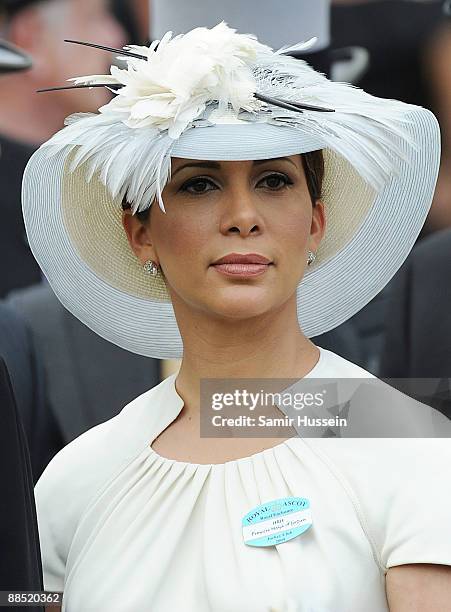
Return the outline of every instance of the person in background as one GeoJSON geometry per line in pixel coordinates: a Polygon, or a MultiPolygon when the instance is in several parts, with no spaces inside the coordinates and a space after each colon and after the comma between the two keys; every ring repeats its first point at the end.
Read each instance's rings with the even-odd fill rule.
{"type": "Polygon", "coordinates": [[[46,375],[47,393],[47,415],[45,420],[40,420],[38,446],[45,454],[46,462],[42,470],[57,452],[83,432],[115,415],[128,402],[159,382],[161,374],[159,360],[133,354],[101,338],[64,308],[48,284],[43,284],[11,292],[5,303],[25,320],[31,331],[31,336],[42,360],[46,375]]]}
{"type": "Polygon", "coordinates": [[[445,19],[429,47],[427,57],[429,67],[431,94],[436,111],[440,121],[443,141],[441,168],[432,210],[433,214],[429,216],[428,228],[431,232],[447,227],[451,227],[451,73],[450,69],[451,47],[451,5],[449,1],[443,3],[443,12],[445,19]]]}
{"type": "MultiPolygon", "coordinates": [[[[444,229],[426,237],[409,256],[396,276],[392,295],[387,312],[387,325],[381,357],[380,376],[395,378],[433,378],[432,383],[440,395],[438,408],[451,418],[451,286],[448,281],[451,277],[451,229],[444,229]]],[[[442,28],[430,51],[435,54],[435,62],[431,63],[437,92],[436,101],[440,109],[442,136],[445,143],[451,142],[451,83],[449,65],[451,54],[451,37],[449,31],[451,20],[451,4],[448,0],[443,6],[445,16],[448,20],[446,29],[442,28]]],[[[451,168],[446,173],[442,172],[435,199],[445,200],[450,209],[451,179],[451,168]]],[[[446,145],[442,153],[442,168],[451,166],[451,147],[446,145]]]]}
{"type": "MultiPolygon", "coordinates": [[[[398,99],[428,108],[436,114],[441,125],[442,137],[442,152],[441,169],[432,206],[425,223],[417,239],[417,243],[433,231],[451,224],[451,165],[448,160],[451,149],[451,73],[448,60],[451,52],[451,30],[442,9],[442,1],[418,2],[403,0],[333,0],[331,11],[331,50],[352,46],[365,50],[369,57],[366,67],[352,83],[376,96],[392,99],[398,99]]],[[[359,312],[350,321],[356,328],[367,369],[380,376],[381,358],[386,331],[385,326],[390,317],[388,307],[397,280],[396,276],[359,312]]],[[[400,330],[396,330],[395,336],[399,337],[400,330]]]]}
{"type": "Polygon", "coordinates": [[[41,88],[66,84],[67,75],[80,66],[102,73],[109,64],[110,54],[97,52],[89,47],[62,42],[66,39],[96,40],[105,45],[116,46],[125,44],[125,32],[110,12],[107,0],[4,0],[3,14],[0,24],[0,35],[9,42],[21,48],[33,56],[34,63],[32,68],[18,74],[12,73],[2,79],[2,104],[0,108],[0,146],[2,153],[0,172],[2,220],[0,227],[0,297],[5,297],[12,289],[28,286],[42,281],[40,271],[28,247],[21,213],[20,198],[22,174],[29,158],[37,146],[63,126],[64,118],[76,109],[82,112],[91,112],[110,99],[110,93],[101,89],[91,91],[91,96],[78,89],[58,92],[50,97],[35,91],[41,88]]]}
{"type": "MultiPolygon", "coordinates": [[[[40,546],[33,489],[34,484],[27,441],[13,391],[6,363],[0,355],[0,411],[2,422],[0,434],[0,481],[2,496],[0,507],[0,591],[6,592],[43,591],[42,565],[40,554],[40,546]]],[[[2,609],[26,612],[43,612],[43,606],[23,607],[2,606],[2,609]]]]}
{"type": "MultiPolygon", "coordinates": [[[[431,235],[422,240],[411,253],[396,276],[392,294],[387,306],[387,320],[381,357],[380,372],[382,377],[406,379],[430,378],[427,391],[437,395],[437,407],[451,419],[451,282],[451,229],[444,229],[431,235]]],[[[407,380],[399,382],[406,386],[410,384],[407,380]]]]}
{"type": "Polygon", "coordinates": [[[52,412],[49,408],[45,375],[45,371],[41,356],[32,333],[23,317],[12,308],[0,301],[0,357],[5,361],[11,381],[17,407],[24,429],[30,454],[33,479],[35,483],[50,460],[62,446],[59,428],[52,412]]]}
{"type": "Polygon", "coordinates": [[[64,39],[87,41],[95,40],[106,46],[119,47],[127,43],[125,31],[111,12],[108,0],[6,0],[6,15],[2,31],[7,40],[19,46],[33,55],[34,64],[32,69],[20,75],[10,75],[2,81],[2,107],[0,111],[0,131],[3,135],[36,145],[40,144],[63,126],[64,118],[76,109],[80,112],[93,112],[101,105],[110,101],[110,93],[101,88],[91,91],[90,96],[79,89],[55,92],[52,97],[35,94],[39,88],[64,85],[68,75],[81,66],[100,74],[110,65],[111,55],[107,52],[101,53],[86,46],[65,43],[64,39]]]}
{"type": "MultiPolygon", "coordinates": [[[[23,386],[35,391],[39,383],[32,375],[27,347],[20,344],[20,335],[26,336],[24,325],[7,309],[0,304],[0,416],[1,420],[0,437],[0,486],[1,494],[0,515],[0,591],[42,591],[43,581],[39,536],[33,487],[34,483],[33,474],[26,434],[24,430],[23,419],[24,415],[17,406],[16,395],[23,391],[23,386]],[[20,384],[17,378],[14,390],[10,373],[17,365],[16,374],[22,377],[20,384]]],[[[0,40],[0,76],[9,71],[23,70],[30,66],[31,58],[15,47],[0,40]]],[[[16,611],[43,612],[43,606],[24,607],[20,606],[8,607],[3,608],[16,611]]]]}
{"type": "Polygon", "coordinates": [[[124,28],[127,34],[127,38],[135,44],[150,44],[149,34],[150,12],[150,0],[112,0],[111,5],[113,13],[124,28]]]}
{"type": "Polygon", "coordinates": [[[451,56],[451,21],[445,13],[443,0],[416,1],[410,0],[333,0],[331,12],[331,48],[355,45],[368,49],[370,57],[367,70],[355,84],[376,96],[397,99],[428,108],[436,114],[440,122],[442,134],[442,157],[440,174],[432,207],[425,224],[419,236],[419,240],[436,230],[451,226],[451,72],[449,68],[449,60],[451,56]]]}
{"type": "MultiPolygon", "coordinates": [[[[108,100],[110,95],[99,89],[91,89],[92,98],[87,91],[73,90],[36,94],[35,89],[47,86],[64,84],[74,63],[89,64],[94,71],[103,70],[111,58],[110,53],[89,49],[83,46],[62,43],[64,38],[91,40],[107,45],[125,43],[125,32],[108,11],[108,4],[102,0],[59,0],[18,2],[9,0],[8,26],[3,28],[15,41],[31,48],[36,59],[33,70],[22,73],[23,82],[19,83],[23,108],[34,107],[37,115],[30,114],[29,126],[15,128],[24,131],[21,137],[34,140],[33,147],[21,142],[4,138],[3,156],[0,172],[5,190],[1,197],[5,212],[0,232],[5,235],[0,242],[3,265],[0,276],[6,305],[25,320],[30,330],[28,341],[32,342],[42,361],[47,385],[47,402],[38,414],[26,417],[26,424],[34,417],[33,437],[31,452],[36,478],[40,475],[50,460],[61,448],[87,429],[112,416],[128,401],[159,381],[159,361],[130,354],[93,333],[62,306],[47,283],[41,283],[41,275],[26,242],[20,203],[20,193],[23,170],[40,137],[38,129],[55,130],[62,121],[61,113],[71,112],[80,104],[83,111],[92,111],[95,105],[108,100]],[[38,119],[40,115],[52,121],[40,127],[38,119]]],[[[6,95],[18,106],[17,92],[11,75],[7,80],[6,95]]],[[[13,119],[5,121],[9,111],[1,109],[0,115],[11,131],[13,119]]],[[[15,378],[23,377],[23,369],[14,368],[15,378]]],[[[22,396],[28,387],[22,387],[22,396]]],[[[17,334],[16,343],[22,337],[17,334]]]]}

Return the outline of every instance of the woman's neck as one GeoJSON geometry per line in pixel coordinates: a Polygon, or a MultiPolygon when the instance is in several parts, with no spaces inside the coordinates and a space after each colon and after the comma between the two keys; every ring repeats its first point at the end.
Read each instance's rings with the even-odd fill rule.
{"type": "Polygon", "coordinates": [[[319,359],[319,349],[302,332],[299,326],[295,305],[287,303],[276,312],[273,311],[252,319],[240,320],[208,319],[202,316],[185,325],[178,319],[179,326],[183,339],[184,353],[177,379],[177,390],[191,409],[196,410],[200,403],[199,383],[202,378],[301,378],[311,371],[319,359]]]}

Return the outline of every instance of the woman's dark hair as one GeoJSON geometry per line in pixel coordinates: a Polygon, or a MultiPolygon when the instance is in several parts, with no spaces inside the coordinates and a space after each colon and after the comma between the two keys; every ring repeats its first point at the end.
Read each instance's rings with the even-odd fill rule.
{"type": "Polygon", "coordinates": [[[325,167],[324,169],[324,158],[322,150],[317,150],[312,152],[301,154],[302,161],[309,191],[313,206],[316,205],[317,200],[321,199],[325,167]]]}
{"type": "MultiPolygon", "coordinates": [[[[312,205],[315,206],[317,200],[321,199],[322,186],[324,175],[324,159],[322,150],[317,150],[302,154],[301,155],[302,162],[310,195],[312,201],[312,205]]],[[[144,211],[136,213],[136,216],[141,223],[145,224],[148,220],[150,212],[150,207],[144,211]]],[[[124,200],[122,204],[122,209],[126,210],[131,208],[131,204],[124,200]]]]}

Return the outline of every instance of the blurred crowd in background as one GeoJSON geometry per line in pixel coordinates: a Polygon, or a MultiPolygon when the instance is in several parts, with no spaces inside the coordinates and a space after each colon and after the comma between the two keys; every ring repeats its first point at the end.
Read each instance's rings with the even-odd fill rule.
{"type": "Polygon", "coordinates": [[[214,25],[222,18],[241,31],[254,31],[264,43],[292,44],[318,34],[317,44],[300,57],[332,79],[350,82],[377,96],[398,99],[430,108],[438,117],[442,132],[442,163],[432,209],[411,253],[394,278],[365,308],[339,327],[312,340],[383,378],[444,378],[437,406],[451,417],[449,400],[451,373],[451,5],[441,0],[336,0],[296,0],[287,16],[287,6],[272,2],[281,18],[269,18],[260,0],[220,3],[213,0],[192,0],[185,2],[186,12],[173,9],[169,0],[85,0],[0,0],[0,37],[24,49],[34,60],[30,70],[0,76],[0,356],[6,362],[30,449],[35,482],[55,453],[81,433],[118,413],[126,403],[178,369],[179,360],[160,361],[131,354],[101,339],[62,307],[43,276],[28,247],[21,211],[21,180],[26,163],[35,149],[63,126],[64,118],[74,112],[94,112],[111,97],[105,88],[36,93],[37,89],[63,85],[69,77],[108,73],[114,54],[63,41],[68,38],[117,48],[127,44],[149,44],[177,16],[177,25],[187,30],[196,25],[214,25]],[[244,24],[233,21],[234,11],[244,24]]]}

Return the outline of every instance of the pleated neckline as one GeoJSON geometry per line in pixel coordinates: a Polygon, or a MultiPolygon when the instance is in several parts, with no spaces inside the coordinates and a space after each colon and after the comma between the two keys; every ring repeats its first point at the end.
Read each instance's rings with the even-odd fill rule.
{"type": "MultiPolygon", "coordinates": [[[[165,379],[166,387],[164,417],[151,442],[147,444],[146,450],[149,456],[161,462],[184,468],[189,467],[196,469],[222,469],[228,466],[237,465],[248,462],[253,460],[262,459],[266,456],[278,451],[289,446],[294,441],[300,439],[299,436],[295,436],[273,446],[247,456],[234,459],[219,463],[197,463],[172,459],[161,455],[154,450],[151,446],[160,433],[166,429],[178,416],[184,406],[184,401],[178,393],[176,388],[175,381],[178,371],[165,379]]],[[[320,353],[318,361],[312,369],[303,378],[307,378],[324,376],[328,350],[318,346],[320,353]]]]}
{"type": "Polygon", "coordinates": [[[220,463],[196,463],[177,460],[165,457],[162,456],[158,453],[149,445],[148,446],[149,455],[163,462],[182,467],[203,468],[224,468],[235,464],[236,465],[258,459],[262,458],[266,455],[270,454],[274,451],[277,451],[283,447],[288,446],[292,441],[300,439],[299,436],[295,436],[284,441],[276,445],[250,455],[230,460],[220,463]]]}

